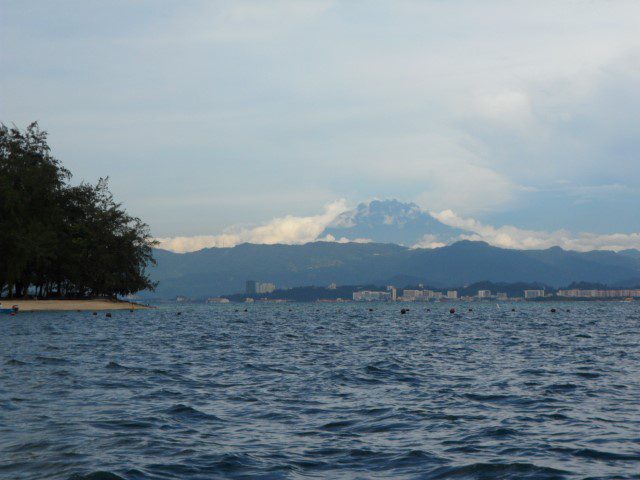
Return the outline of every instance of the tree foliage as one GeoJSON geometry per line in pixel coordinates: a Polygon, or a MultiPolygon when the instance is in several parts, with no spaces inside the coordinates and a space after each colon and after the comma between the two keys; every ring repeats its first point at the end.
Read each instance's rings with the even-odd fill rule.
{"type": "Polygon", "coordinates": [[[0,295],[20,297],[32,294],[45,297],[56,296],[111,296],[124,295],[155,287],[146,273],[147,266],[154,263],[151,250],[155,244],[146,225],[140,219],[130,216],[109,192],[107,179],[101,179],[94,185],[86,183],[70,185],[71,174],[51,153],[47,141],[47,133],[39,128],[38,123],[32,123],[24,131],[0,124],[0,295]]]}

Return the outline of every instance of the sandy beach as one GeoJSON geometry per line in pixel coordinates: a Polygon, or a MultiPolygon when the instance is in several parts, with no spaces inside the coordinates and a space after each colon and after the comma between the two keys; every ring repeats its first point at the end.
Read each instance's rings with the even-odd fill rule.
{"type": "Polygon", "coordinates": [[[146,309],[153,308],[144,305],[131,302],[103,299],[105,300],[18,300],[2,299],[2,308],[9,308],[16,304],[21,312],[33,311],[78,311],[76,310],[89,311],[121,310],[134,309],[146,309]]]}

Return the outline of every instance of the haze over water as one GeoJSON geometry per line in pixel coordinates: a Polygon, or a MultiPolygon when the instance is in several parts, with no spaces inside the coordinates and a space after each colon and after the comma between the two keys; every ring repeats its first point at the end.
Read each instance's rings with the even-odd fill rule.
{"type": "Polygon", "coordinates": [[[295,304],[226,306],[182,305],[180,317],[173,306],[152,311],[114,312],[112,319],[85,313],[26,313],[2,319],[0,341],[0,478],[149,479],[262,478],[637,478],[640,471],[640,303],[579,303],[455,304],[460,314],[449,315],[450,304],[411,304],[405,316],[397,304],[295,304]]]}

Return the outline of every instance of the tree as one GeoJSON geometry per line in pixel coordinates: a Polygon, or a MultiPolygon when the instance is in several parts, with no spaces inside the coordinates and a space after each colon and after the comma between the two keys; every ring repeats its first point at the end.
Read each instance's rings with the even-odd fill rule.
{"type": "Polygon", "coordinates": [[[155,243],[150,235],[148,226],[139,219],[128,215],[121,204],[115,202],[108,188],[108,179],[100,179],[96,185],[84,183],[74,186],[69,185],[71,174],[50,153],[46,132],[39,129],[38,123],[32,123],[25,131],[0,125],[0,296],[3,292],[10,296],[24,296],[31,292],[41,296],[107,296],[124,295],[156,287],[146,273],[147,265],[154,264],[152,249],[155,243]]]}

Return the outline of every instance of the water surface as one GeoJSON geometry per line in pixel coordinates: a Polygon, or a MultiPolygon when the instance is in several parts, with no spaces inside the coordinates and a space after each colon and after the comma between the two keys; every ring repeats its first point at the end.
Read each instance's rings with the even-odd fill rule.
{"type": "Polygon", "coordinates": [[[376,478],[533,478],[640,478],[640,303],[455,304],[460,314],[449,315],[450,304],[410,304],[408,314],[401,315],[397,304],[182,305],[153,311],[113,312],[112,319],[85,313],[34,313],[0,317],[0,478],[43,479],[376,478]]]}

